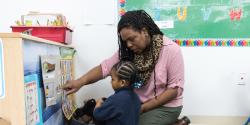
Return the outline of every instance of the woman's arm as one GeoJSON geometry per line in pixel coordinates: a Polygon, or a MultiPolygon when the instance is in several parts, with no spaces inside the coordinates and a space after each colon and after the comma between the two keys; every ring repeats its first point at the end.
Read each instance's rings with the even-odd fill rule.
{"type": "Polygon", "coordinates": [[[177,91],[178,88],[169,88],[166,90],[156,98],[154,98],[148,101],[143,104],[142,103],[141,109],[141,113],[143,113],[151,110],[158,107],[163,105],[167,103],[169,101],[175,98],[176,97],[178,92],[177,91]]]}
{"type": "Polygon", "coordinates": [[[82,86],[96,82],[104,77],[102,75],[102,70],[101,65],[99,65],[95,67],[82,76],[78,79],[77,80],[73,80],[67,81],[67,82],[63,87],[63,89],[67,91],[67,94],[71,94],[79,90],[82,86]]]}
{"type": "Polygon", "coordinates": [[[178,45],[174,44],[173,45],[169,45],[167,51],[168,49],[168,54],[170,54],[170,55],[167,60],[170,62],[167,62],[167,73],[166,90],[155,98],[152,99],[144,103],[141,108],[142,112],[146,112],[153,109],[163,105],[167,103],[177,97],[181,95],[183,90],[184,76],[184,63],[180,47],[178,45]]]}
{"type": "Polygon", "coordinates": [[[85,85],[93,83],[98,81],[102,79],[103,78],[102,74],[102,70],[101,65],[99,65],[90,70],[84,75],[78,79],[77,79],[82,86],[85,85]]]}
{"type": "Polygon", "coordinates": [[[80,77],[80,78],[76,80],[72,80],[68,81],[67,82],[63,87],[63,89],[67,91],[67,94],[71,94],[79,90],[82,86],[96,82],[105,77],[109,75],[110,72],[113,65],[119,61],[118,52],[117,52],[109,58],[105,60],[99,65],[90,70],[84,75],[80,77]]]}

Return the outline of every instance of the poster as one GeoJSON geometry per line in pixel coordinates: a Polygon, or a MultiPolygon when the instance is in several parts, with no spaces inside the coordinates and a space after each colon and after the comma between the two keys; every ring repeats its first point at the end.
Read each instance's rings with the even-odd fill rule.
{"type": "Polygon", "coordinates": [[[62,91],[59,86],[60,84],[60,58],[59,56],[49,55],[43,55],[45,56],[41,56],[42,75],[43,76],[44,90],[46,101],[46,107],[53,105],[54,105],[58,102],[59,102],[61,95],[62,91]]]}
{"type": "Polygon", "coordinates": [[[27,125],[42,125],[41,118],[42,118],[41,116],[42,112],[40,102],[40,96],[39,87],[38,76],[37,74],[33,74],[31,75],[25,76],[24,80],[25,82],[24,86],[25,90],[25,99],[26,117],[26,121],[27,125]]]}
{"type": "MultiPolygon", "coordinates": [[[[67,97],[66,92],[67,91],[63,91],[62,102],[62,109],[65,116],[65,117],[69,120],[77,108],[77,107],[73,99],[74,97],[74,95],[68,95],[67,97]]],[[[61,85],[64,85],[68,80],[72,80],[72,71],[73,61],[70,59],[63,59],[63,61],[62,59],[60,63],[61,69],[61,85]]]]}
{"type": "MultiPolygon", "coordinates": [[[[41,55],[55,55],[60,56],[60,50],[59,52],[60,47],[59,46],[47,44],[39,42],[36,42],[28,40],[24,40],[23,45],[23,54],[24,68],[24,72],[25,76],[32,74],[38,74],[39,79],[39,83],[42,84],[42,72],[41,59],[41,55]]],[[[44,85],[40,85],[39,87],[41,95],[40,103],[42,108],[42,117],[43,125],[64,125],[65,123],[62,109],[61,108],[61,102],[60,98],[56,98],[59,99],[56,101],[58,101],[56,105],[46,106],[46,100],[44,90],[44,85]]],[[[61,96],[59,92],[58,96],[61,96]]]]}
{"type": "Polygon", "coordinates": [[[72,96],[69,95],[68,97],[66,94],[66,92],[64,92],[63,100],[62,105],[62,109],[65,117],[69,120],[70,119],[77,108],[77,107],[74,103],[72,99],[72,96]]]}
{"type": "Polygon", "coordinates": [[[72,48],[69,48],[61,47],[60,50],[61,59],[67,59],[72,60],[74,56],[74,55],[76,52],[76,50],[72,48]]]}

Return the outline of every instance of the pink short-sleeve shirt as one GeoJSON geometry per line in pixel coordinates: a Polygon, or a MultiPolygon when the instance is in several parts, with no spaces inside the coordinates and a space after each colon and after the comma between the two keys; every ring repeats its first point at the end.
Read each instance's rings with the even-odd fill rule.
{"type": "MultiPolygon", "coordinates": [[[[154,74],[156,79],[155,85],[156,83],[156,95],[159,95],[169,88],[173,88],[177,87],[178,89],[178,94],[176,98],[164,104],[164,106],[169,107],[177,107],[182,105],[182,101],[183,97],[182,98],[184,79],[184,64],[182,55],[180,47],[175,43],[167,37],[163,37],[163,46],[160,52],[160,54],[156,65],[155,66],[155,75],[152,71],[151,76],[146,85],[138,89],[135,89],[135,91],[138,95],[141,101],[145,102],[153,98],[154,98],[154,74]]],[[[119,56],[117,51],[113,56],[105,60],[101,63],[103,77],[109,76],[112,66],[119,61],[119,56]]]]}

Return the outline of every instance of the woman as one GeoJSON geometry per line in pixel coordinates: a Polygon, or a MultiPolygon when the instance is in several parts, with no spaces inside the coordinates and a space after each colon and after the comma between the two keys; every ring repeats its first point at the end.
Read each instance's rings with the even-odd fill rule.
{"type": "Polygon", "coordinates": [[[171,125],[176,121],[182,109],[182,98],[184,79],[184,66],[181,51],[179,46],[168,38],[163,35],[159,28],[145,11],[141,10],[137,10],[133,11],[129,11],[122,16],[118,24],[119,51],[110,58],[105,60],[99,65],[92,69],[77,80],[70,81],[63,87],[69,94],[75,92],[82,86],[93,83],[110,75],[111,69],[113,65],[120,61],[128,60],[134,63],[139,71],[139,75],[141,79],[141,82],[137,83],[135,91],[139,97],[142,103],[139,125],[171,125]]]}

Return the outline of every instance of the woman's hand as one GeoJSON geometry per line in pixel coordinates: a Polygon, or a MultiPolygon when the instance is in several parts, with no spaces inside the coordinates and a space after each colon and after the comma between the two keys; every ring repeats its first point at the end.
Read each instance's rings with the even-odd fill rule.
{"type": "Polygon", "coordinates": [[[94,83],[103,78],[102,75],[102,70],[101,65],[99,65],[95,67],[89,71],[84,75],[79,78],[80,79],[75,80],[71,80],[67,81],[68,82],[64,85],[63,85],[62,89],[66,90],[67,95],[77,92],[82,86],[94,83]]]}
{"type": "Polygon", "coordinates": [[[178,92],[177,91],[178,88],[170,88],[166,90],[161,94],[156,97],[158,98],[153,98],[145,102],[141,105],[141,113],[144,113],[151,110],[156,108],[165,104],[169,101],[170,101],[176,97],[178,92]]]}
{"type": "Polygon", "coordinates": [[[141,114],[147,111],[146,110],[146,109],[144,104],[142,104],[141,107],[140,112],[141,114]]]}
{"type": "Polygon", "coordinates": [[[99,107],[103,104],[104,100],[101,98],[102,99],[98,99],[96,102],[96,104],[95,109],[99,107]]]}
{"type": "Polygon", "coordinates": [[[62,89],[66,90],[66,94],[68,95],[76,92],[82,87],[81,82],[78,80],[71,80],[67,81],[65,85],[63,85],[62,89]]]}
{"type": "Polygon", "coordinates": [[[151,103],[148,103],[149,101],[145,102],[141,105],[141,107],[140,112],[141,114],[146,112],[152,109],[150,109],[150,105],[149,104],[151,103]]]}

